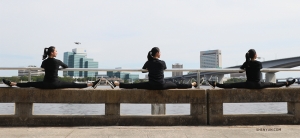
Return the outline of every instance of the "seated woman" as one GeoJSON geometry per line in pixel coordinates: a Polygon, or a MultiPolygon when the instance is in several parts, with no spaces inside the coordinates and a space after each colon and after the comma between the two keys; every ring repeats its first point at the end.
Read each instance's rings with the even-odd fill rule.
{"type": "Polygon", "coordinates": [[[183,89],[192,88],[192,86],[197,87],[197,83],[195,82],[194,82],[190,84],[176,84],[172,82],[165,82],[164,79],[164,70],[166,69],[166,65],[164,61],[160,60],[159,60],[161,53],[160,55],[160,51],[158,47],[154,47],[148,53],[147,57],[148,59],[142,68],[143,69],[147,69],[149,73],[148,76],[150,81],[146,82],[130,84],[120,83],[117,81],[113,82],[109,82],[109,84],[112,88],[113,89],[117,86],[121,87],[119,88],[133,89],[131,88],[144,89],[157,90],[168,89],[172,89],[176,88],[183,89]]]}
{"type": "Polygon", "coordinates": [[[262,65],[260,61],[255,60],[257,57],[256,51],[254,49],[250,49],[246,54],[246,62],[239,68],[246,70],[247,81],[246,82],[236,83],[229,83],[221,84],[217,83],[214,81],[207,81],[209,85],[213,88],[217,87],[222,88],[239,88],[256,89],[260,89],[272,87],[280,87],[284,86],[288,87],[294,83],[295,81],[295,79],[294,79],[290,81],[287,80],[286,82],[278,83],[264,82],[260,82],[260,80],[262,65]]]}
{"type": "Polygon", "coordinates": [[[3,83],[11,87],[11,86],[26,87],[33,87],[43,89],[48,89],[67,88],[85,88],[91,86],[95,89],[100,82],[100,79],[92,83],[83,84],[79,84],[72,82],[62,82],[58,80],[58,71],[60,66],[64,68],[68,68],[68,66],[61,61],[54,58],[57,56],[57,51],[55,47],[53,46],[48,47],[50,48],[45,48],[44,51],[43,59],[44,61],[42,63],[41,68],[44,68],[45,72],[44,80],[41,82],[33,82],[21,83],[11,82],[7,80],[3,79],[3,83]]]}

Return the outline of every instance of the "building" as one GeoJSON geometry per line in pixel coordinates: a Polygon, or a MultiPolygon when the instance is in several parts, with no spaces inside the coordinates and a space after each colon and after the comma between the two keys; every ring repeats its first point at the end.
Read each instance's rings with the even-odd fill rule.
{"type": "MultiPolygon", "coordinates": [[[[87,55],[86,50],[80,48],[76,48],[71,51],[73,52],[64,52],[64,58],[63,62],[68,65],[69,68],[98,68],[98,62],[92,60],[94,59],[90,58],[87,58],[87,55]]],[[[64,76],[79,77],[94,77],[98,75],[98,72],[92,71],[64,71],[63,74],[64,76]]]]}
{"type": "MultiPolygon", "coordinates": [[[[172,64],[172,69],[183,69],[183,64],[175,63],[177,64],[172,64]]],[[[173,71],[172,73],[172,77],[178,76],[182,76],[183,75],[183,71],[173,71]]]]}
{"type": "MultiPolygon", "coordinates": [[[[134,81],[139,79],[139,74],[132,74],[124,72],[116,71],[107,71],[107,76],[111,78],[121,78],[119,79],[134,81]]],[[[121,69],[121,67],[117,67],[116,69],[121,69]]]]}
{"type": "Polygon", "coordinates": [[[200,68],[222,68],[222,59],[221,50],[211,50],[207,51],[200,51],[200,68]]]}
{"type": "MultiPolygon", "coordinates": [[[[31,76],[40,76],[45,74],[45,72],[41,70],[32,70],[31,72],[31,76]]],[[[18,76],[20,77],[25,76],[29,76],[29,70],[18,70],[18,76]]],[[[37,66],[31,65],[27,66],[30,67],[35,67],[37,66]]]]}

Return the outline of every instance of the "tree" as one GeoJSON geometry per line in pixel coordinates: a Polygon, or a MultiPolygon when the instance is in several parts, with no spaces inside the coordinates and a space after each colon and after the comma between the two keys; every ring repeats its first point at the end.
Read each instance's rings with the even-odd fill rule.
{"type": "Polygon", "coordinates": [[[125,82],[123,83],[129,83],[129,80],[127,79],[123,81],[125,82]]]}
{"type": "Polygon", "coordinates": [[[233,83],[242,82],[246,82],[246,79],[244,78],[231,78],[224,82],[225,83],[233,83]]]}

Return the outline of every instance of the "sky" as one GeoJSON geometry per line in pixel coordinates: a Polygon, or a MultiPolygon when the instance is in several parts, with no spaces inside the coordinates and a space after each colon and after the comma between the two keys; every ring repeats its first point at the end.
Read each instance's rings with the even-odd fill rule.
{"type": "MultiPolygon", "coordinates": [[[[190,69],[200,68],[200,51],[221,49],[223,58],[223,68],[242,64],[245,60],[244,55],[250,49],[255,49],[258,55],[267,61],[276,59],[300,56],[300,0],[294,0],[214,0],[50,0],[0,0],[0,67],[22,67],[30,65],[41,66],[43,49],[50,46],[55,46],[58,51],[57,59],[63,60],[63,53],[77,47],[86,49],[89,57],[99,62],[99,68],[110,68],[120,67],[125,68],[140,69],[147,59],[147,53],[153,47],[159,47],[161,51],[161,60],[165,61],[168,68],[172,68],[172,64],[177,63],[183,64],[183,68],[190,69]],[[74,42],[81,42],[81,45],[75,45],[74,42]]],[[[298,72],[281,72],[276,75],[280,77],[300,76],[298,72]]],[[[0,71],[0,76],[17,76],[17,71],[0,71]]],[[[167,77],[172,73],[166,73],[167,77]]]]}

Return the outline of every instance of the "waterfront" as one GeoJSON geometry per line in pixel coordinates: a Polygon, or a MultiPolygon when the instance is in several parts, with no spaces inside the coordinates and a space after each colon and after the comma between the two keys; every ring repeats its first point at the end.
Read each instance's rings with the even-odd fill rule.
{"type": "MultiPolygon", "coordinates": [[[[57,104],[59,103],[53,104],[41,104],[35,103],[34,106],[33,114],[38,115],[48,114],[53,115],[104,115],[105,108],[104,104],[57,104]]],[[[224,114],[266,114],[270,113],[275,114],[287,113],[287,103],[283,102],[278,103],[228,103],[224,104],[224,114]]],[[[151,104],[121,104],[121,115],[151,115],[151,104]]],[[[172,115],[185,114],[189,114],[190,110],[190,104],[166,104],[166,114],[172,115]]],[[[0,103],[0,114],[14,114],[14,103],[0,103]]],[[[110,86],[100,86],[96,89],[110,89],[110,86]]],[[[211,87],[205,86],[200,87],[204,89],[208,89],[211,87]]],[[[0,87],[4,87],[6,86],[0,83],[0,87]]],[[[298,87],[298,85],[296,84],[291,87],[298,87]]],[[[86,89],[91,89],[90,87],[86,89]]]]}

